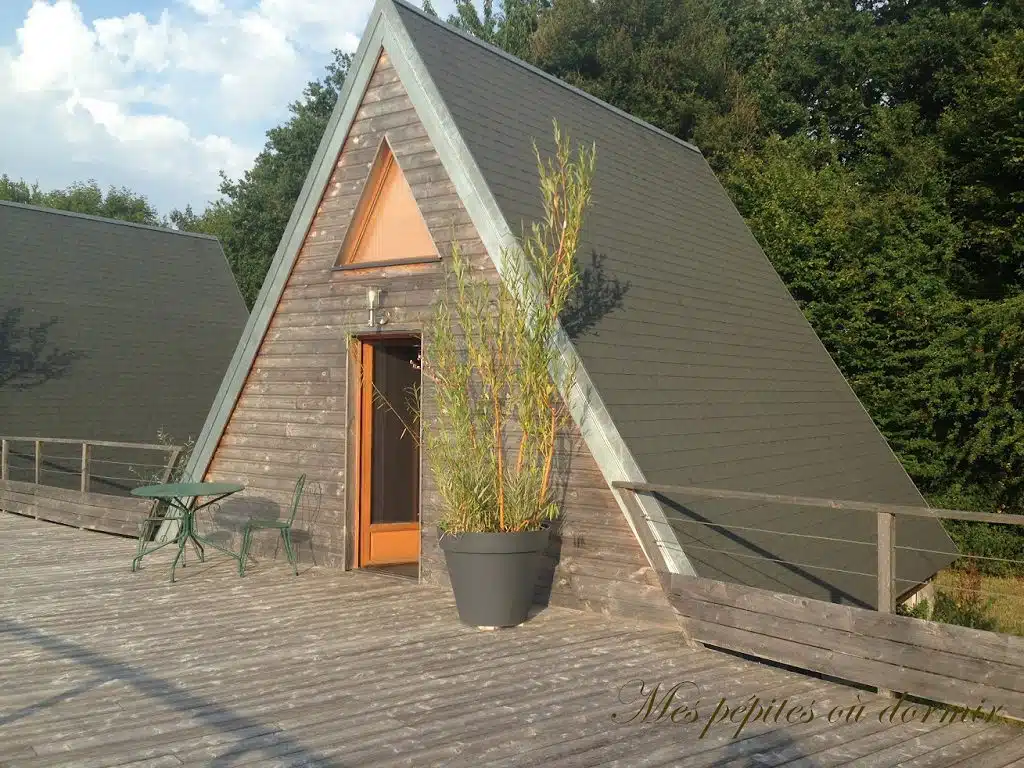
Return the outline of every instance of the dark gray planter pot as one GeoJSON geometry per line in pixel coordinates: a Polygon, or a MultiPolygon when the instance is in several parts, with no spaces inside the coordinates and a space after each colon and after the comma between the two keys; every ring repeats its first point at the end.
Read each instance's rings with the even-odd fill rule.
{"type": "Polygon", "coordinates": [[[480,627],[511,627],[522,623],[527,617],[533,602],[534,590],[541,563],[541,556],[548,544],[549,530],[546,525],[542,530],[514,533],[468,533],[457,535],[439,533],[439,544],[445,555],[446,563],[460,619],[467,624],[480,627]]]}

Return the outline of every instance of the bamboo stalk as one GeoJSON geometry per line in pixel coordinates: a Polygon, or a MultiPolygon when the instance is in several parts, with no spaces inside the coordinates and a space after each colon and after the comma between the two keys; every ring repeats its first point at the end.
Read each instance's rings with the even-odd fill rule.
{"type": "Polygon", "coordinates": [[[556,426],[556,412],[554,408],[551,408],[552,419],[551,426],[551,435],[547,447],[547,453],[545,459],[540,497],[541,502],[546,497],[549,484],[553,459],[555,444],[557,435],[556,426]]]}

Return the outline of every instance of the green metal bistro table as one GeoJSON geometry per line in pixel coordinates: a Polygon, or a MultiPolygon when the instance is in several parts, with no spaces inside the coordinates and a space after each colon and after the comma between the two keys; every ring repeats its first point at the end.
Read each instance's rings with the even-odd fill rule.
{"type": "Polygon", "coordinates": [[[162,500],[178,512],[178,516],[165,518],[178,522],[178,533],[174,538],[147,549],[140,535],[138,552],[132,563],[132,572],[136,570],[142,558],[170,544],[177,544],[178,551],[171,568],[171,582],[174,582],[174,572],[179,560],[185,565],[185,548],[188,541],[192,541],[201,562],[205,560],[203,542],[238,560],[241,556],[199,535],[195,525],[195,513],[231,495],[244,490],[244,485],[231,483],[174,483],[141,487],[132,490],[131,494],[138,497],[162,500]],[[199,498],[210,498],[202,504],[198,504],[199,498]]]}

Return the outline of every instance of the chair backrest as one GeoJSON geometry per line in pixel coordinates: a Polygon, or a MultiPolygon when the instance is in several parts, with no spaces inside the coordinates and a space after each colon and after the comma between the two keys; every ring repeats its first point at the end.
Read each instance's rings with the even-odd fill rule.
{"type": "Polygon", "coordinates": [[[288,518],[289,523],[293,523],[303,493],[306,481],[306,475],[304,472],[297,480],[291,505],[290,514],[288,518]]]}

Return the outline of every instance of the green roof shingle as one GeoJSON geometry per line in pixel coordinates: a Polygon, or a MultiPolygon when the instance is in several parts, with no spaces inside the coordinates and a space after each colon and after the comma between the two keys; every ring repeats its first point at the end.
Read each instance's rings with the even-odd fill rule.
{"type": "Polygon", "coordinates": [[[0,413],[0,434],[154,443],[161,428],[178,442],[197,437],[249,314],[216,238],[12,203],[0,203],[0,316],[21,339],[0,340],[0,413]],[[32,333],[38,336],[35,353],[26,355],[32,344],[32,333]]]}

